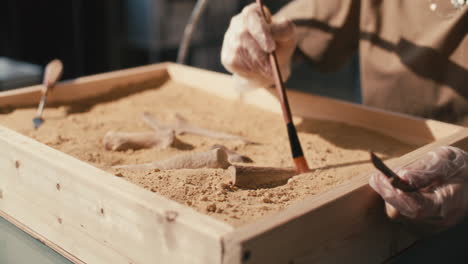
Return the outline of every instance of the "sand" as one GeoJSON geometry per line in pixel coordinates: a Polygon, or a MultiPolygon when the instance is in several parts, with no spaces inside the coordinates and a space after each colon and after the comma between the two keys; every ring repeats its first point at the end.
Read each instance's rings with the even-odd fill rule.
{"type": "Polygon", "coordinates": [[[255,189],[240,189],[229,185],[225,170],[219,169],[130,171],[123,169],[112,169],[114,165],[146,163],[171,157],[178,154],[208,150],[213,144],[221,144],[251,158],[256,166],[293,167],[286,132],[281,115],[270,113],[236,101],[229,101],[171,81],[167,81],[155,89],[138,92],[129,96],[87,107],[65,106],[45,109],[44,117],[46,121],[38,131],[32,129],[31,119],[35,113],[35,109],[19,109],[7,114],[0,114],[0,124],[8,127],[95,166],[134,183],[150,191],[155,192],[233,225],[239,226],[283,209],[291,204],[310,196],[319,194],[358,175],[372,170],[368,153],[370,149],[386,159],[395,158],[416,148],[372,131],[335,122],[314,120],[303,120],[297,127],[309,166],[313,169],[311,173],[296,176],[286,184],[274,187],[255,189]],[[125,132],[135,132],[152,131],[142,120],[142,112],[148,112],[163,122],[170,123],[174,121],[174,114],[178,113],[194,124],[202,127],[243,136],[259,144],[246,144],[239,141],[219,140],[193,135],[182,135],[178,137],[183,143],[178,148],[133,150],[118,152],[105,150],[102,140],[106,132],[113,130],[125,132]]]}

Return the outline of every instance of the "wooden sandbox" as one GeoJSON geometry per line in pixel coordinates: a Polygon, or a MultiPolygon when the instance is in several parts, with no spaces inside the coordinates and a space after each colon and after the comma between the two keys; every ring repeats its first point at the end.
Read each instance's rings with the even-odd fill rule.
{"type": "MultiPolygon", "coordinates": [[[[356,176],[332,189],[291,204],[282,210],[239,226],[226,223],[117,177],[112,174],[11,130],[0,125],[0,215],[23,230],[76,263],[314,263],[378,263],[394,255],[414,242],[418,238],[386,218],[379,197],[367,186],[368,174],[356,176]]],[[[412,145],[425,145],[388,163],[392,168],[408,164],[436,146],[449,144],[466,147],[467,130],[460,127],[431,120],[418,119],[316,96],[290,91],[289,95],[295,117],[335,121],[372,130],[412,145]]],[[[169,81],[186,85],[228,100],[239,100],[238,95],[229,76],[170,63],[164,63],[81,78],[59,84],[49,98],[48,104],[67,105],[84,99],[95,104],[143,91],[155,83],[169,81]],[[114,97],[105,96],[112,93],[114,97]]],[[[0,114],[19,108],[33,106],[39,101],[40,85],[12,91],[0,93],[0,114]]],[[[280,109],[275,97],[263,89],[256,89],[241,97],[248,105],[278,114],[280,109]]]]}

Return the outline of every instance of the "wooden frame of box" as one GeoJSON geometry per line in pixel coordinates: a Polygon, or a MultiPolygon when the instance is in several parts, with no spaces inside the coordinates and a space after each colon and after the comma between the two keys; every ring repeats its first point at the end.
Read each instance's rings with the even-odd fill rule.
{"type": "MultiPolygon", "coordinates": [[[[414,242],[417,237],[386,218],[380,198],[367,185],[367,175],[362,175],[331,190],[296,203],[282,211],[249,224],[236,228],[124,180],[4,127],[0,127],[0,215],[75,263],[146,263],[315,263],[378,263],[394,255],[414,242]]],[[[295,116],[339,121],[375,130],[406,142],[426,145],[391,162],[390,166],[400,166],[410,163],[428,151],[440,145],[455,145],[465,148],[468,130],[461,127],[431,120],[420,119],[317,96],[288,91],[295,116]]],[[[231,78],[227,75],[170,63],[163,63],[85,77],[60,83],[49,97],[49,104],[65,104],[72,101],[101,96],[116,89],[128,89],[128,94],[141,83],[170,79],[230,99],[239,98],[231,78]]],[[[33,106],[39,101],[40,85],[0,93],[0,109],[33,106]]],[[[270,111],[279,112],[280,108],[276,98],[265,89],[255,89],[241,96],[246,102],[270,111]]]]}

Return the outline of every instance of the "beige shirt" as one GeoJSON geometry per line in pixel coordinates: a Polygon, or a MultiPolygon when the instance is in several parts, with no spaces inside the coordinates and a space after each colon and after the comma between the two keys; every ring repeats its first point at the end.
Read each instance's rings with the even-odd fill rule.
{"type": "Polygon", "coordinates": [[[364,104],[392,111],[457,123],[468,123],[468,5],[456,9],[450,0],[296,0],[284,7],[278,14],[293,20],[297,27],[301,51],[325,70],[334,69],[343,64],[355,51],[359,50],[363,99],[364,104]]]}

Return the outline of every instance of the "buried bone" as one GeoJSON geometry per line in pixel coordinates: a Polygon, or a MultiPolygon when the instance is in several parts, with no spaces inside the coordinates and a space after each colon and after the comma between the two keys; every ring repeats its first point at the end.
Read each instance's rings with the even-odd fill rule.
{"type": "Polygon", "coordinates": [[[287,180],[298,174],[294,168],[286,168],[264,167],[245,166],[241,166],[233,165],[228,168],[228,174],[233,185],[242,188],[257,188],[266,186],[270,185],[283,184],[287,183],[287,180]]]}
{"type": "Polygon", "coordinates": [[[252,159],[246,156],[239,154],[232,150],[230,150],[226,147],[222,145],[216,144],[209,149],[214,149],[219,148],[223,150],[227,153],[229,162],[234,163],[252,163],[253,161],[252,159]]]}
{"type": "Polygon", "coordinates": [[[144,114],[144,119],[148,125],[149,125],[154,129],[173,129],[177,135],[186,134],[192,134],[206,137],[216,139],[235,140],[239,140],[246,143],[252,143],[252,142],[240,136],[222,132],[201,128],[197,126],[191,124],[184,118],[178,114],[175,115],[176,121],[175,125],[163,125],[150,114],[146,112],[144,114]]]}
{"type": "Polygon", "coordinates": [[[133,169],[137,170],[158,169],[162,170],[179,169],[188,169],[211,168],[220,168],[224,169],[228,168],[231,164],[229,163],[227,153],[223,150],[218,148],[209,151],[178,155],[165,160],[142,164],[135,164],[115,166],[113,168],[133,169]]]}
{"type": "Polygon", "coordinates": [[[137,149],[150,148],[155,147],[166,148],[172,145],[175,140],[175,136],[173,131],[167,131],[166,133],[160,134],[153,132],[136,132],[134,133],[126,132],[108,131],[104,137],[103,142],[104,145],[107,150],[118,151],[122,151],[130,149],[137,149]]]}
{"type": "Polygon", "coordinates": [[[157,132],[163,132],[173,130],[175,129],[168,126],[162,124],[148,112],[144,112],[143,115],[143,119],[148,126],[149,126],[157,132]]]}

